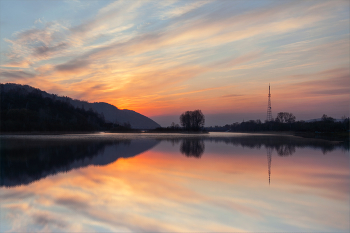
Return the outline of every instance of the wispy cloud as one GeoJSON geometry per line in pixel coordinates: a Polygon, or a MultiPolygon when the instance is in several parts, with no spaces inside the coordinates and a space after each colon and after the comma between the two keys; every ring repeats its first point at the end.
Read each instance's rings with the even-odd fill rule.
{"type": "Polygon", "coordinates": [[[20,70],[6,70],[2,69],[1,71],[0,69],[0,77],[6,78],[8,80],[24,80],[28,78],[34,78],[35,76],[35,74],[20,70]]]}
{"type": "MultiPolygon", "coordinates": [[[[63,90],[74,98],[81,97],[91,101],[108,101],[123,108],[132,108],[143,111],[143,103],[149,103],[148,107],[167,106],[171,103],[184,104],[188,102],[178,95],[170,96],[160,92],[165,89],[169,93],[186,84],[188,92],[210,88],[230,85],[230,80],[242,85],[242,91],[248,93],[261,93],[257,89],[262,83],[275,82],[290,82],[289,78],[299,73],[303,74],[347,66],[349,60],[348,27],[348,15],[343,11],[349,4],[345,1],[320,2],[316,1],[261,2],[258,8],[244,2],[230,1],[167,1],[162,4],[150,1],[116,1],[101,4],[99,8],[79,8],[79,10],[89,9],[90,16],[82,20],[58,18],[49,22],[39,16],[32,27],[15,32],[8,38],[3,38],[9,46],[6,52],[6,58],[1,66],[3,80],[30,84],[39,84],[39,88],[46,87],[63,90]],[[97,89],[91,93],[91,88],[98,85],[106,86],[107,90],[97,89]],[[156,92],[163,100],[151,98],[156,92]],[[39,80],[46,80],[41,85],[39,80]],[[140,95],[145,99],[140,102],[140,95]],[[233,77],[219,79],[216,77],[233,77]]],[[[221,96],[231,96],[231,93],[217,93],[215,98],[212,93],[207,93],[208,103],[222,100],[221,96]]],[[[205,106],[209,109],[216,109],[216,104],[205,106]]]]}
{"type": "Polygon", "coordinates": [[[242,95],[235,94],[232,94],[228,95],[223,95],[222,97],[226,98],[237,97],[244,96],[242,95]]]}

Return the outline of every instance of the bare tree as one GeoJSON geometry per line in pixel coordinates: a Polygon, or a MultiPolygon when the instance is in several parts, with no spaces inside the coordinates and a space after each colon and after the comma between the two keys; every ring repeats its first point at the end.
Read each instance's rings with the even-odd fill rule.
{"type": "Polygon", "coordinates": [[[335,118],[329,117],[325,114],[323,114],[322,119],[321,117],[322,121],[327,122],[332,122],[335,120],[333,119],[335,118]]]}
{"type": "Polygon", "coordinates": [[[205,122],[205,118],[201,110],[196,110],[194,111],[187,111],[184,113],[180,115],[180,121],[182,126],[187,130],[191,130],[198,131],[204,126],[205,122]]]}
{"type": "Polygon", "coordinates": [[[296,117],[291,113],[285,112],[282,112],[278,113],[276,118],[275,121],[281,123],[294,123],[296,119],[296,117]]]}
{"type": "Polygon", "coordinates": [[[187,130],[190,130],[191,126],[191,111],[186,111],[186,112],[181,114],[180,117],[180,122],[183,127],[187,130]]]}

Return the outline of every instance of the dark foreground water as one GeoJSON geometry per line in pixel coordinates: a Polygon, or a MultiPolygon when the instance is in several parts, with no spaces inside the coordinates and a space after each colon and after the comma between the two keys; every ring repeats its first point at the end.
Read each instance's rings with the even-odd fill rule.
{"type": "Polygon", "coordinates": [[[119,134],[36,136],[1,136],[0,159],[1,168],[0,181],[0,231],[58,232],[245,232],[349,232],[349,153],[348,146],[338,143],[285,136],[258,135],[223,133],[211,133],[210,135],[201,136],[119,134]]]}

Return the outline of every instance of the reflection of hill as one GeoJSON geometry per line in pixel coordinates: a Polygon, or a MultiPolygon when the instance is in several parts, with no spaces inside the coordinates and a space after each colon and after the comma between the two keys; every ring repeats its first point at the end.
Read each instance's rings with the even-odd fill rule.
{"type": "Polygon", "coordinates": [[[107,141],[77,140],[37,140],[9,139],[1,139],[0,162],[1,167],[0,186],[16,186],[30,183],[50,175],[92,165],[99,166],[106,165],[115,161],[119,158],[128,158],[139,154],[155,146],[159,141],[150,139],[144,140],[111,140],[107,141]]]}
{"type": "Polygon", "coordinates": [[[52,139],[48,140],[42,139],[26,139],[19,137],[15,138],[1,138],[0,155],[0,186],[4,186],[8,187],[26,184],[39,180],[47,176],[91,165],[100,166],[114,162],[121,157],[125,158],[137,155],[151,148],[163,140],[169,141],[174,144],[180,144],[180,152],[186,156],[200,158],[204,152],[206,142],[231,144],[236,147],[246,147],[259,149],[263,147],[272,152],[275,150],[279,156],[289,156],[296,152],[297,148],[312,148],[321,150],[325,153],[338,149],[349,150],[348,144],[339,143],[328,141],[285,136],[262,135],[246,136],[239,136],[232,134],[232,137],[206,136],[175,136],[167,137],[157,136],[146,139],[145,138],[136,140],[130,139],[86,139],[52,139]]]}

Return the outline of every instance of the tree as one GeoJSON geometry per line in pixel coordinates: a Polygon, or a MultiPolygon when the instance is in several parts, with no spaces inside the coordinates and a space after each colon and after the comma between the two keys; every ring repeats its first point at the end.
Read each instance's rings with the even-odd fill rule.
{"type": "Polygon", "coordinates": [[[296,117],[291,113],[285,112],[282,112],[278,113],[276,118],[275,121],[281,123],[294,123],[296,119],[296,117]]]}
{"type": "Polygon", "coordinates": [[[127,129],[131,129],[131,124],[128,122],[126,122],[122,125],[127,129]]]}
{"type": "Polygon", "coordinates": [[[192,128],[193,130],[197,130],[197,131],[201,129],[204,125],[205,122],[205,118],[202,112],[200,111],[202,110],[196,110],[192,112],[192,128]]]}
{"type": "Polygon", "coordinates": [[[322,119],[321,117],[322,121],[327,122],[334,122],[334,118],[330,117],[329,117],[325,114],[323,114],[322,119]]]}
{"type": "Polygon", "coordinates": [[[183,127],[187,130],[190,130],[191,126],[191,111],[186,111],[186,112],[181,114],[180,117],[180,122],[183,127]]]}
{"type": "Polygon", "coordinates": [[[186,111],[186,112],[181,114],[180,117],[180,122],[183,127],[187,130],[199,131],[204,125],[205,121],[205,118],[201,110],[196,110],[194,111],[186,111]]]}

